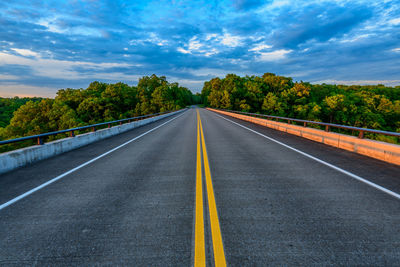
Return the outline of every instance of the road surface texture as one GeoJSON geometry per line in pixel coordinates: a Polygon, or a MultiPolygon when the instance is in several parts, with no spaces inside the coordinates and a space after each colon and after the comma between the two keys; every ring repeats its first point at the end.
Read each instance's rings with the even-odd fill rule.
{"type": "Polygon", "coordinates": [[[217,114],[207,110],[192,108],[183,113],[5,174],[0,176],[0,266],[90,266],[94,265],[123,266],[287,266],[400,266],[400,183],[400,167],[239,120],[217,114]],[[318,161],[298,152],[316,157],[318,161]],[[368,184],[356,178],[361,178],[372,183],[368,184]]]}

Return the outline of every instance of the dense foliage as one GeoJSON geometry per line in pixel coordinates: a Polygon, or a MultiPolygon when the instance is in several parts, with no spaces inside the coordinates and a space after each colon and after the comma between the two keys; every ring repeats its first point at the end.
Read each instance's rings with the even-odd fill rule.
{"type": "Polygon", "coordinates": [[[160,112],[176,110],[196,102],[196,97],[186,88],[179,86],[178,83],[169,83],[164,76],[159,77],[153,75],[141,78],[137,86],[132,86],[122,83],[111,84],[96,82],[91,83],[87,89],[63,89],[58,91],[55,99],[43,99],[40,101],[29,101],[19,107],[14,113],[9,125],[4,128],[0,128],[0,139],[8,139],[54,131],[85,125],[131,117],[160,112]]]}
{"type": "Polygon", "coordinates": [[[3,127],[7,126],[9,124],[14,112],[21,106],[28,102],[29,101],[34,101],[34,102],[42,100],[42,98],[27,98],[29,97],[21,98],[17,97],[11,98],[1,98],[0,96],[0,128],[3,127]]]}
{"type": "Polygon", "coordinates": [[[383,85],[369,86],[361,86],[355,85],[351,86],[320,84],[313,84],[302,82],[294,82],[291,78],[280,76],[270,73],[265,73],[262,77],[252,76],[240,77],[230,73],[223,79],[215,78],[205,83],[201,94],[204,103],[211,107],[258,113],[333,123],[384,130],[400,132],[400,87],[387,87],[383,85]]]}

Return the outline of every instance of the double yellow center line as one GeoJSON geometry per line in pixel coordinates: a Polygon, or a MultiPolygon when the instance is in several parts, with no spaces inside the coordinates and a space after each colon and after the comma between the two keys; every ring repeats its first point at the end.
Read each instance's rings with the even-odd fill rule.
{"type": "Polygon", "coordinates": [[[205,174],[207,197],[211,232],[215,267],[226,266],[226,263],[221,234],[214,194],[206,146],[205,145],[203,129],[199,113],[197,110],[197,151],[196,174],[196,199],[195,206],[196,204],[195,227],[195,248],[194,265],[195,267],[206,266],[205,244],[204,225],[204,211],[202,172],[202,164],[201,153],[203,156],[204,168],[205,174]]]}

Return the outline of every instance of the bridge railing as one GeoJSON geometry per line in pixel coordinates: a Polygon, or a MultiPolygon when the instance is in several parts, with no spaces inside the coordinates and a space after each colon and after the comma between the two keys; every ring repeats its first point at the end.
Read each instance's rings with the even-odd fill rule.
{"type": "Polygon", "coordinates": [[[236,111],[223,109],[218,109],[228,112],[258,117],[261,117],[269,119],[274,119],[277,121],[281,120],[286,121],[290,124],[293,122],[301,123],[305,127],[310,124],[323,126],[325,127],[325,131],[329,132],[332,128],[336,128],[349,130],[358,132],[358,138],[364,138],[364,133],[369,133],[380,134],[390,136],[400,137],[400,132],[393,132],[373,129],[356,127],[337,124],[327,123],[315,121],[305,120],[292,118],[284,117],[269,115],[254,113],[236,111]]]}
{"type": "Polygon", "coordinates": [[[0,141],[0,145],[4,145],[8,144],[21,142],[29,140],[33,140],[36,139],[38,145],[44,145],[44,138],[49,136],[53,136],[64,133],[69,133],[70,138],[75,136],[75,132],[84,130],[89,129],[94,133],[99,127],[107,125],[109,129],[114,124],[118,123],[121,125],[124,123],[129,123],[133,121],[139,120],[164,114],[172,112],[173,111],[167,111],[165,112],[157,113],[140,116],[117,120],[94,124],[73,128],[57,131],[40,134],[12,139],[0,141]]]}

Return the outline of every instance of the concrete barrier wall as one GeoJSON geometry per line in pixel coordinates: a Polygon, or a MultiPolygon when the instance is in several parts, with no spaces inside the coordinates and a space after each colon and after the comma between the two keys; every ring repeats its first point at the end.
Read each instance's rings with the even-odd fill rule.
{"type": "Polygon", "coordinates": [[[247,121],[292,134],[306,138],[315,141],[350,151],[374,158],[398,165],[400,165],[400,146],[393,144],[367,139],[362,139],[352,136],[331,132],[327,132],[322,130],[284,123],[255,117],[207,108],[209,110],[243,120],[247,121]]]}
{"type": "Polygon", "coordinates": [[[29,164],[48,158],[55,156],[60,154],[89,144],[130,130],[162,119],[184,111],[183,110],[173,112],[145,119],[96,131],[75,136],[75,137],[66,138],[46,143],[43,145],[32,146],[0,154],[0,174],[4,173],[29,164]]]}

